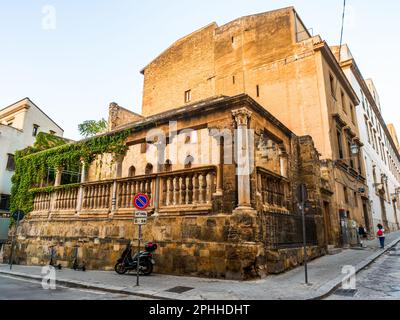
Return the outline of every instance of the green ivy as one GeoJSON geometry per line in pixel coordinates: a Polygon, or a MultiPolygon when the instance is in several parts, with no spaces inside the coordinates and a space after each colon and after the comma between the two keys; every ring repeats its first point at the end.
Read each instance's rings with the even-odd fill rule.
{"type": "Polygon", "coordinates": [[[73,143],[68,143],[63,139],[59,140],[50,135],[39,135],[34,146],[17,152],[15,156],[16,168],[12,181],[11,204],[10,208],[12,212],[17,209],[22,210],[27,213],[33,210],[33,202],[35,193],[42,192],[50,192],[55,189],[51,187],[41,188],[37,188],[45,178],[49,168],[64,168],[65,170],[78,172],[82,161],[88,164],[92,163],[97,155],[107,153],[111,153],[116,157],[125,153],[127,149],[125,141],[132,130],[128,129],[108,135],[99,136],[73,143]],[[49,146],[51,148],[46,150],[49,146]]]}

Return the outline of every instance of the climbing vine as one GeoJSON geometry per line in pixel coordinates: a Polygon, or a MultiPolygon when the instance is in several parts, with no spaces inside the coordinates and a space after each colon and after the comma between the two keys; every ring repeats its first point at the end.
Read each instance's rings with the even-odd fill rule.
{"type": "Polygon", "coordinates": [[[55,189],[51,187],[39,188],[46,176],[49,168],[53,169],[62,168],[69,171],[79,172],[81,161],[83,161],[87,164],[91,164],[97,155],[105,153],[110,153],[116,156],[124,154],[127,148],[125,141],[131,131],[128,129],[111,135],[105,135],[99,136],[73,143],[68,143],[65,139],[59,138],[49,135],[38,135],[35,145],[20,151],[16,152],[15,158],[16,166],[15,172],[12,178],[11,211],[19,209],[27,213],[33,210],[33,204],[34,194],[38,192],[50,192],[55,189]]]}

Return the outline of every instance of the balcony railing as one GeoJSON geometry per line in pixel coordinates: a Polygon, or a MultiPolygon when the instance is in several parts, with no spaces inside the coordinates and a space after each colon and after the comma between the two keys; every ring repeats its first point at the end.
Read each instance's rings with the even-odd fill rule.
{"type": "Polygon", "coordinates": [[[47,190],[35,190],[32,215],[44,216],[49,213],[63,215],[82,213],[86,216],[92,214],[132,214],[134,209],[133,200],[134,195],[140,193],[146,194],[150,200],[149,210],[153,212],[156,206],[160,213],[179,212],[207,212],[212,210],[212,196],[215,192],[215,178],[216,170],[215,166],[209,166],[178,171],[128,178],[84,183],[68,186],[55,187],[51,192],[47,190]],[[159,183],[159,191],[158,202],[156,198],[156,188],[159,183]]]}

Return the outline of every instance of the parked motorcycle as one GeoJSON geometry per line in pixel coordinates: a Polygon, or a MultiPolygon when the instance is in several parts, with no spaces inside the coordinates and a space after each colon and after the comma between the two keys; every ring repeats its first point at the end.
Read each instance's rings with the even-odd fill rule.
{"type": "MultiPolygon", "coordinates": [[[[121,275],[126,273],[129,271],[137,271],[137,266],[138,254],[136,253],[132,258],[132,245],[129,243],[115,266],[115,271],[121,275]]],[[[153,258],[153,253],[157,248],[157,244],[150,242],[145,244],[145,251],[141,251],[139,254],[139,272],[146,276],[150,275],[152,273],[155,262],[153,258]]]]}

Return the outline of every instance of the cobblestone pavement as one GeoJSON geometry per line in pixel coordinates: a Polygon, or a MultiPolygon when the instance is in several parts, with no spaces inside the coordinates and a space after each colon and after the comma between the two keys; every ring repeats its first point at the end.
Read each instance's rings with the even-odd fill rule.
{"type": "Polygon", "coordinates": [[[5,275],[0,275],[0,300],[76,300],[109,300],[113,299],[120,300],[143,300],[144,298],[121,294],[115,294],[94,290],[62,287],[58,285],[55,290],[47,290],[43,289],[39,281],[23,279],[5,275]]]}
{"type": "Polygon", "coordinates": [[[355,291],[344,291],[339,289],[331,296],[326,299],[329,300],[400,300],[400,244],[394,250],[387,253],[365,269],[356,276],[356,284],[355,291]]]}

